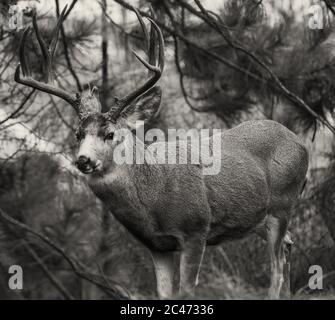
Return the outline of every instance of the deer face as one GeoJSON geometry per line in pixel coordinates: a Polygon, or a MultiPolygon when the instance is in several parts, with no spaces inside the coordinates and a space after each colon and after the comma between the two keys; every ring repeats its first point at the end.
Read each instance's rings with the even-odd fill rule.
{"type": "Polygon", "coordinates": [[[113,139],[116,129],[116,125],[110,121],[102,113],[95,113],[89,115],[81,121],[76,133],[76,137],[79,144],[79,148],[77,156],[76,165],[81,172],[88,174],[97,171],[102,171],[105,163],[111,160],[113,139]]]}
{"type": "Polygon", "coordinates": [[[52,67],[53,59],[57,44],[60,27],[66,15],[67,7],[66,5],[60,15],[53,33],[54,37],[48,45],[42,38],[37,23],[36,12],[33,16],[33,27],[44,58],[44,65],[47,83],[33,79],[30,74],[26,59],[25,48],[26,39],[31,30],[26,28],[22,36],[20,46],[20,62],[15,71],[15,81],[22,84],[56,96],[68,102],[75,110],[79,117],[79,127],[77,131],[77,137],[80,145],[76,163],[77,167],[85,174],[106,171],[113,163],[113,151],[119,140],[115,138],[121,129],[136,129],[136,121],[142,120],[144,123],[151,120],[158,110],[161,97],[161,89],[155,85],[160,78],[164,68],[164,40],[162,32],[155,22],[149,18],[151,28],[149,33],[142,18],[138,11],[133,8],[142,28],[148,57],[148,62],[134,52],[135,56],[148,70],[148,76],[144,83],[127,95],[120,99],[116,99],[108,112],[102,113],[96,87],[91,90],[80,91],[80,93],[74,94],[54,85],[53,81],[54,77],[52,67]]]}
{"type": "Polygon", "coordinates": [[[109,170],[114,165],[113,156],[114,148],[119,144],[125,142],[120,136],[124,136],[125,132],[131,134],[136,128],[138,122],[147,123],[153,119],[159,108],[161,99],[161,90],[158,86],[153,88],[143,95],[136,101],[124,109],[124,111],[117,115],[112,111],[106,113],[92,112],[95,107],[101,105],[96,103],[98,100],[85,98],[80,110],[92,110],[81,117],[76,134],[77,139],[79,143],[79,148],[76,161],[76,165],[81,172],[85,174],[96,173],[101,174],[109,170]],[[87,105],[88,100],[90,104],[87,105]]]}

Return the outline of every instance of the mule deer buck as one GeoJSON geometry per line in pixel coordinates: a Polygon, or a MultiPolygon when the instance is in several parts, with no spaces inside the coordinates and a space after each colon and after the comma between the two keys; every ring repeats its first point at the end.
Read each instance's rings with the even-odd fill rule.
{"type": "MultiPolygon", "coordinates": [[[[150,250],[154,262],[159,298],[167,298],[172,296],[174,272],[173,256],[175,251],[180,251],[180,273],[179,288],[181,292],[193,293],[206,246],[218,244],[225,240],[239,239],[251,233],[256,233],[267,240],[271,263],[271,283],[269,291],[270,298],[279,298],[284,279],[285,247],[290,241],[287,231],[290,214],[303,186],[308,165],[308,153],[296,135],[278,123],[269,120],[249,121],[220,134],[222,150],[221,155],[221,171],[216,175],[204,175],[201,164],[132,164],[117,164],[111,155],[117,144],[115,136],[121,128],[135,129],[137,120],[150,121],[158,111],[163,90],[155,84],[160,79],[164,66],[164,41],[160,28],[149,18],[152,31],[148,32],[140,14],[134,9],[143,31],[148,51],[148,62],[134,52],[135,56],[148,70],[148,80],[137,89],[120,99],[116,99],[108,112],[102,113],[96,88],[73,94],[48,83],[37,81],[30,76],[24,53],[25,42],[29,29],[24,31],[20,47],[20,62],[15,73],[15,80],[19,83],[62,98],[75,109],[79,117],[79,126],[77,132],[79,148],[76,164],[80,171],[87,175],[88,183],[93,191],[128,230],[150,250]]],[[[40,36],[35,14],[33,26],[44,57],[48,81],[53,80],[51,66],[56,47],[59,29],[65,14],[66,7],[61,14],[54,32],[54,38],[49,47],[40,36]]],[[[134,135],[134,144],[144,144],[134,135]]]]}

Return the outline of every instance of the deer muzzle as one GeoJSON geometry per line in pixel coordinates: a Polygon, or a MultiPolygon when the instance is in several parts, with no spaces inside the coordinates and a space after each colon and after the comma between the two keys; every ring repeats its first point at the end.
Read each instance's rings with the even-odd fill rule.
{"type": "Polygon", "coordinates": [[[75,164],[80,171],[86,174],[90,173],[95,170],[96,165],[92,162],[90,158],[85,156],[79,156],[79,157],[75,162],[75,164]]]}

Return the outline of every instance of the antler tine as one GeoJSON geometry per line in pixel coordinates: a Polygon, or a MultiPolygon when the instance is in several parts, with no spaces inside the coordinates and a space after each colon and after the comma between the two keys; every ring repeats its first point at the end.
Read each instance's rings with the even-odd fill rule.
{"type": "Polygon", "coordinates": [[[77,110],[77,103],[78,101],[76,96],[71,94],[60,88],[56,88],[55,86],[45,83],[40,82],[30,77],[27,77],[21,78],[20,74],[21,66],[19,63],[16,69],[14,78],[16,82],[36,89],[62,98],[70,104],[77,110]]]}
{"type": "Polygon", "coordinates": [[[46,44],[40,33],[39,28],[37,22],[37,15],[36,11],[34,11],[33,18],[33,26],[36,36],[37,39],[42,52],[42,55],[45,62],[48,60],[48,55],[49,57],[47,45],[46,44]]]}
{"type": "Polygon", "coordinates": [[[24,47],[25,49],[25,44],[27,36],[30,32],[31,31],[30,27],[27,27],[24,31],[21,39],[19,51],[19,55],[20,63],[22,67],[22,71],[24,76],[28,76],[29,74],[29,70],[27,67],[26,57],[24,47]]]}
{"type": "MultiPolygon", "coordinates": [[[[19,54],[20,62],[16,68],[14,78],[16,82],[36,89],[59,97],[66,101],[74,107],[77,112],[79,112],[78,96],[74,94],[69,93],[62,89],[54,86],[54,85],[38,81],[30,77],[30,72],[27,63],[25,55],[25,44],[27,36],[31,29],[29,27],[24,30],[21,40],[19,50],[19,54]],[[23,76],[21,79],[21,70],[22,69],[23,76]]],[[[51,71],[51,65],[53,54],[51,54],[45,42],[41,36],[38,28],[36,18],[36,14],[34,14],[33,20],[33,24],[37,39],[41,47],[43,57],[46,61],[48,70],[46,71],[51,71]]],[[[54,32],[55,36],[59,32],[60,24],[63,20],[66,9],[65,7],[60,17],[54,32]]],[[[51,52],[55,50],[57,42],[53,42],[51,46],[52,50],[51,52]]],[[[50,73],[47,78],[50,80],[50,73]]]]}
{"type": "Polygon", "coordinates": [[[164,68],[164,41],[162,33],[160,29],[157,25],[152,19],[148,18],[151,24],[152,30],[150,39],[147,38],[148,36],[143,20],[138,11],[134,7],[134,10],[141,24],[143,30],[145,30],[145,36],[147,40],[149,60],[149,63],[145,60],[134,51],[132,52],[135,56],[149,71],[149,77],[145,83],[137,89],[132,92],[124,97],[116,100],[117,104],[116,108],[113,107],[111,110],[112,116],[115,117],[119,115],[124,108],[137,98],[154,86],[160,78],[164,68]],[[158,36],[159,47],[158,62],[156,65],[156,61],[152,61],[154,59],[155,47],[155,38],[151,38],[154,34],[154,29],[158,36]]]}
{"type": "MultiPolygon", "coordinates": [[[[154,64],[156,60],[155,43],[155,29],[154,29],[151,24],[150,31],[150,42],[148,50],[149,63],[152,64],[154,64]]],[[[155,15],[155,13],[151,4],[149,6],[152,17],[156,18],[155,15]]],[[[150,72],[148,72],[148,75],[150,75],[150,72]]]]}
{"type": "Polygon", "coordinates": [[[163,35],[160,28],[158,26],[152,19],[148,18],[148,19],[152,24],[152,25],[155,29],[157,31],[159,44],[159,56],[158,65],[161,71],[162,72],[163,72],[165,60],[164,57],[164,49],[165,51],[164,44],[164,40],[163,35]]]}
{"type": "Polygon", "coordinates": [[[133,7],[133,11],[134,11],[140,23],[142,30],[144,34],[147,48],[147,50],[149,50],[150,42],[150,40],[148,32],[142,17],[141,16],[139,12],[136,8],[133,7]]]}
{"type": "MultiPolygon", "coordinates": [[[[155,35],[155,30],[151,25],[150,32],[150,41],[148,50],[148,54],[149,64],[154,64],[156,60],[155,42],[155,38],[156,34],[155,35]]],[[[150,75],[150,72],[147,74],[150,75]]]]}
{"type": "Polygon", "coordinates": [[[67,4],[62,11],[62,12],[52,33],[52,39],[50,45],[48,46],[42,36],[41,36],[39,28],[37,22],[37,16],[36,11],[34,12],[33,19],[33,27],[35,31],[36,37],[40,46],[45,66],[46,70],[46,82],[53,82],[54,78],[53,74],[52,65],[54,55],[55,51],[58,41],[59,31],[65,15],[67,8],[67,4]]]}

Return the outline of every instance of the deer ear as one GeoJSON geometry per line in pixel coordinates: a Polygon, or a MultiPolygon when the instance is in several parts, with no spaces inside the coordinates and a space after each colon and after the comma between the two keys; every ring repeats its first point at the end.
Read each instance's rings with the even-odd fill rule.
{"type": "Polygon", "coordinates": [[[97,86],[93,86],[92,91],[91,89],[91,94],[98,98],[99,100],[99,90],[97,86]]]}
{"type": "Polygon", "coordinates": [[[145,124],[150,122],[158,113],[161,100],[162,92],[161,88],[159,86],[155,86],[144,94],[139,98],[131,105],[122,112],[121,116],[125,118],[128,126],[135,130],[137,122],[143,121],[145,124]]]}

